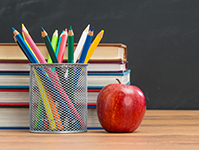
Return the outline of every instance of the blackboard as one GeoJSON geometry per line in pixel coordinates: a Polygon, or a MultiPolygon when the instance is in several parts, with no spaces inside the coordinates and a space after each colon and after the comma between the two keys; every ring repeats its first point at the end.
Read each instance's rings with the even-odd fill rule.
{"type": "MultiPolygon", "coordinates": [[[[128,55],[129,67],[131,70],[131,84],[139,87],[144,93],[146,97],[148,109],[199,109],[199,37],[199,0],[193,0],[190,1],[186,0],[123,0],[102,0],[98,1],[86,0],[78,0],[72,1],[56,0],[0,0],[0,43],[13,43],[12,31],[11,27],[14,27],[20,31],[22,22],[28,29],[35,42],[41,43],[43,41],[40,34],[40,27],[43,26],[50,36],[56,29],[61,30],[72,25],[76,37],[80,36],[83,29],[90,23],[94,28],[95,32],[94,37],[102,28],[106,31],[102,43],[122,43],[128,46],[128,55]]],[[[75,38],[76,43],[79,38],[75,38]]]]}

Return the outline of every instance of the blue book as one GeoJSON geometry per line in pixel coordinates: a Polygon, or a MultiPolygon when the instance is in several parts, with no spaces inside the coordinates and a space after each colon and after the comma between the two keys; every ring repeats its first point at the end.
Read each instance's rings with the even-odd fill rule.
{"type": "MultiPolygon", "coordinates": [[[[101,73],[97,72],[87,73],[88,77],[87,78],[87,88],[90,89],[101,89],[105,86],[112,83],[118,83],[116,79],[116,78],[120,80],[122,84],[130,84],[130,75],[131,71],[130,69],[124,72],[118,72],[114,73],[110,72],[103,72],[101,73]]],[[[28,89],[29,87],[29,73],[25,73],[9,72],[10,73],[2,74],[0,72],[0,87],[1,89],[6,88],[4,89],[13,88],[18,88],[28,89]]],[[[81,79],[77,79],[79,80],[75,82],[80,82],[81,80],[81,79]]],[[[78,83],[75,84],[78,85],[78,83]]],[[[81,76],[79,77],[81,78],[81,76]]],[[[66,77],[67,79],[67,76],[66,77]]]]}

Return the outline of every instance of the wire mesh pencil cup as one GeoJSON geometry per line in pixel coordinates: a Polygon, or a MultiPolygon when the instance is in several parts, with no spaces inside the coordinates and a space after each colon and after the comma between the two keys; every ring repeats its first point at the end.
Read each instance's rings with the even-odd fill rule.
{"type": "Polygon", "coordinates": [[[30,132],[55,133],[64,133],[87,132],[87,64],[57,63],[53,64],[30,64],[30,90],[29,94],[30,98],[30,107],[29,111],[30,117],[30,132]]]}

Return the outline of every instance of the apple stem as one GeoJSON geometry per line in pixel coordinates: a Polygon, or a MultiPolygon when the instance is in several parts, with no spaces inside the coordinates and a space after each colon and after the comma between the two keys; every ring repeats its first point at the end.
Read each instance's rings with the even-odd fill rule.
{"type": "Polygon", "coordinates": [[[116,78],[116,80],[117,80],[120,85],[121,83],[121,81],[120,80],[116,78]]]}

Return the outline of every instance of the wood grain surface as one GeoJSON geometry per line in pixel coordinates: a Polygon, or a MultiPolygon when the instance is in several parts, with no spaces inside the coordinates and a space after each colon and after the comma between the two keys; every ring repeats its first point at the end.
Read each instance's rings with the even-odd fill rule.
{"type": "Polygon", "coordinates": [[[87,130],[89,131],[84,133],[60,134],[53,134],[31,133],[27,130],[6,130],[4,129],[0,130],[0,143],[1,149],[20,149],[34,149],[38,150],[43,149],[53,150],[62,149],[78,149],[85,150],[83,149],[94,150],[114,149],[149,150],[169,150],[184,149],[188,150],[199,149],[199,111],[192,110],[147,110],[143,121],[141,125],[135,132],[131,133],[108,133],[103,130],[87,130]]]}

